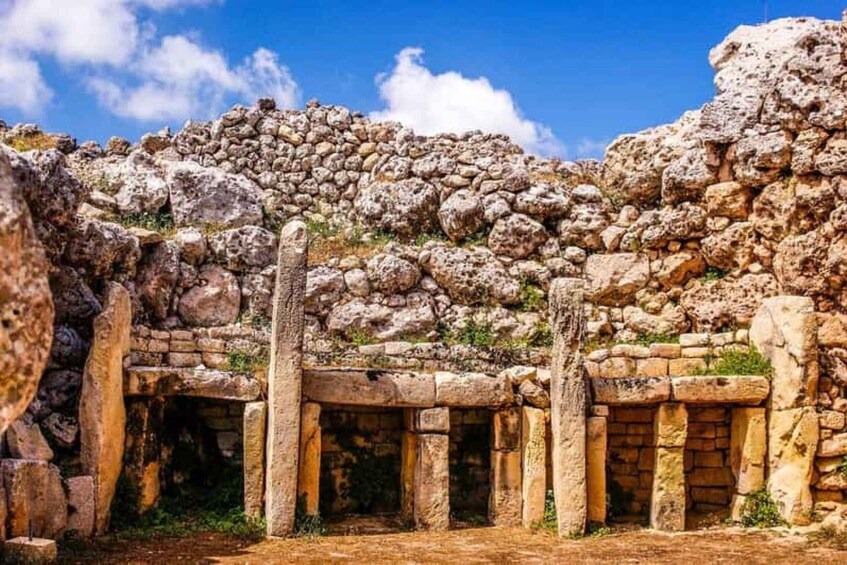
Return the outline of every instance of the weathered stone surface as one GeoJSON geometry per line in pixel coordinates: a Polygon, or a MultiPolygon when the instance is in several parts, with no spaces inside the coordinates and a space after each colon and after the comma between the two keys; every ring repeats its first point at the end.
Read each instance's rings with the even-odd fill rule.
{"type": "Polygon", "coordinates": [[[170,242],[162,242],[155,245],[150,253],[146,254],[139,263],[136,281],[136,290],[139,298],[145,310],[151,312],[154,320],[163,320],[168,316],[171,302],[180,273],[179,250],[176,245],[170,242]]]}
{"type": "Polygon", "coordinates": [[[245,176],[227,173],[217,168],[200,166],[195,163],[185,161],[168,165],[166,171],[171,207],[175,222],[180,226],[200,226],[217,228],[222,227],[229,228],[252,224],[262,224],[261,189],[245,176]]]}
{"type": "Polygon", "coordinates": [[[303,501],[303,511],[310,516],[317,515],[319,510],[321,443],[320,412],[321,408],[318,403],[307,402],[302,405],[299,472],[298,477],[298,498],[303,501]]]}
{"type": "Polygon", "coordinates": [[[671,380],[666,377],[634,377],[632,378],[594,378],[590,379],[594,402],[605,404],[627,405],[650,404],[669,400],[671,395],[671,380]]]}
{"type": "Polygon", "coordinates": [[[113,196],[118,211],[123,214],[156,213],[164,206],[168,199],[168,187],[163,174],[155,165],[154,159],[146,152],[142,150],[135,150],[127,158],[106,164],[102,169],[101,183],[105,185],[104,191],[113,196]]]}
{"type": "Polygon", "coordinates": [[[16,459],[4,459],[0,465],[7,506],[7,534],[12,537],[31,535],[49,538],[56,538],[66,529],[68,517],[66,496],[62,484],[60,472],[58,468],[44,461],[16,459]]]}
{"type": "Polygon", "coordinates": [[[735,477],[736,493],[743,495],[750,494],[758,489],[764,484],[767,444],[767,430],[765,408],[734,408],[732,412],[730,439],[730,466],[735,477]]]}
{"type": "Polygon", "coordinates": [[[684,448],[686,443],[688,432],[688,414],[685,404],[679,403],[663,403],[658,406],[655,414],[653,424],[653,434],[656,447],[667,448],[684,448]]]}
{"type": "Polygon", "coordinates": [[[54,305],[48,281],[48,265],[42,244],[38,241],[30,212],[20,188],[14,180],[10,163],[5,154],[0,154],[0,249],[4,250],[0,256],[0,352],[0,434],[24,411],[34,397],[48,357],[53,336],[54,305]]]}
{"type": "Polygon", "coordinates": [[[438,194],[432,185],[417,177],[396,182],[376,182],[367,186],[359,192],[354,205],[359,218],[371,227],[405,235],[432,231],[436,224],[439,205],[438,194]]]}
{"type": "Polygon", "coordinates": [[[414,520],[414,514],[415,480],[417,453],[417,435],[412,429],[414,426],[414,414],[410,408],[404,411],[404,419],[406,425],[401,438],[401,473],[400,477],[401,497],[401,514],[405,519],[414,520]]]}
{"type": "Polygon", "coordinates": [[[548,236],[546,230],[542,224],[523,214],[513,214],[500,219],[494,224],[488,238],[488,246],[494,253],[518,259],[527,257],[533,253],[539,245],[545,242],[548,236]]]}
{"type": "Polygon", "coordinates": [[[492,376],[479,373],[453,373],[441,371],[434,374],[435,390],[435,403],[439,406],[472,407],[496,407],[510,405],[514,399],[511,382],[504,375],[492,376]]]}
{"type": "Polygon", "coordinates": [[[813,464],[818,443],[819,433],[817,416],[812,406],[782,410],[771,410],[768,420],[768,469],[767,490],[778,506],[783,519],[791,524],[802,525],[809,524],[813,503],[810,485],[814,469],[813,464]]]}
{"type": "Polygon", "coordinates": [[[373,369],[318,368],[305,370],[303,378],[303,395],[314,402],[368,406],[421,407],[433,407],[436,403],[436,380],[433,374],[373,369]]]}
{"type": "Polygon", "coordinates": [[[715,331],[726,326],[748,326],[763,300],[779,293],[779,284],[772,274],[764,273],[760,274],[746,274],[737,279],[721,279],[717,281],[704,283],[697,280],[681,294],[680,303],[691,321],[695,331],[715,331]]]}
{"type": "Polygon", "coordinates": [[[236,272],[260,270],[265,267],[273,264],[276,258],[278,240],[276,234],[258,226],[245,226],[212,234],[208,239],[208,247],[215,260],[223,265],[228,269],[236,272]]]}
{"type": "Polygon", "coordinates": [[[652,490],[650,508],[650,526],[655,529],[667,531],[682,531],[685,527],[685,479],[683,457],[684,459],[684,447],[656,447],[655,454],[652,490]]]}
{"type": "Polygon", "coordinates": [[[423,409],[415,411],[415,430],[419,433],[449,433],[450,429],[450,419],[449,408],[444,407],[436,408],[423,409]]]}
{"type": "Polygon", "coordinates": [[[725,403],[758,404],[767,398],[770,390],[768,377],[751,375],[743,376],[671,376],[672,396],[673,400],[688,403],[725,403]]]}
{"type": "MultiPolygon", "coordinates": [[[[256,518],[261,517],[264,505],[265,455],[267,411],[267,404],[263,401],[247,402],[244,407],[243,418],[243,440],[244,511],[246,515],[256,518]]],[[[308,442],[301,442],[301,449],[308,444],[308,442]]]]}
{"type": "Polygon", "coordinates": [[[527,380],[522,382],[521,382],[518,388],[518,392],[525,402],[530,405],[539,408],[550,408],[550,400],[549,395],[544,388],[532,381],[527,380]]]}
{"type": "Polygon", "coordinates": [[[68,498],[68,518],[66,531],[74,532],[82,538],[93,536],[95,524],[95,517],[94,496],[95,492],[93,476],[77,476],[66,479],[68,498]]]}
{"type": "Polygon", "coordinates": [[[118,281],[130,280],[134,277],[138,261],[141,257],[140,240],[120,224],[92,219],[85,219],[76,226],[70,234],[64,257],[68,264],[79,269],[88,277],[113,279],[118,281]]]}
{"type": "Polygon", "coordinates": [[[817,397],[818,375],[817,344],[817,324],[812,300],[805,297],[780,296],[765,300],[756,315],[750,329],[750,341],[773,364],[773,374],[771,378],[772,391],[770,404],[773,409],[784,409],[815,404],[817,397]]]}
{"type": "Polygon", "coordinates": [[[511,451],[519,449],[521,441],[521,419],[522,421],[521,409],[517,407],[513,407],[495,411],[492,417],[492,428],[491,432],[492,444],[492,449],[503,451],[511,451]]]}
{"type": "Polygon", "coordinates": [[[351,336],[361,334],[383,341],[404,337],[421,336],[436,328],[437,322],[432,298],[422,293],[411,293],[407,296],[406,307],[393,308],[379,304],[368,303],[358,298],[333,308],[326,318],[327,328],[330,333],[351,336]]]}
{"type": "Polygon", "coordinates": [[[188,324],[196,326],[220,326],[234,323],[237,319],[240,307],[241,294],[237,279],[233,274],[217,265],[208,264],[203,266],[199,271],[200,285],[191,288],[181,297],[178,310],[181,318],[188,324]]]}
{"type": "Polygon", "coordinates": [[[607,426],[607,419],[603,417],[588,417],[587,422],[587,458],[586,462],[587,490],[587,518],[589,523],[594,522],[604,523],[606,519],[607,502],[606,487],[607,426]]]}
{"type": "Polygon", "coordinates": [[[159,499],[161,489],[160,474],[162,466],[160,440],[163,429],[165,400],[161,396],[151,398],[137,398],[127,399],[127,430],[123,474],[133,486],[137,494],[137,506],[139,512],[144,512],[155,506],[159,499]]]}
{"type": "Polygon", "coordinates": [[[406,260],[391,254],[379,254],[368,260],[367,265],[368,276],[371,287],[382,293],[390,295],[407,291],[417,284],[421,274],[417,266],[406,260]]]}
{"type": "Polygon", "coordinates": [[[553,480],[559,536],[566,536],[575,532],[582,533],[586,526],[587,515],[586,454],[586,432],[587,392],[583,374],[583,360],[580,352],[584,333],[583,288],[582,281],[575,279],[556,279],[550,288],[550,324],[554,339],[551,366],[551,416],[550,421],[552,434],[553,480]]]}
{"type": "Polygon", "coordinates": [[[416,434],[416,445],[417,449],[415,473],[414,502],[414,516],[416,527],[420,529],[436,531],[446,531],[449,527],[449,436],[441,434],[416,434]]]}
{"type": "Polygon", "coordinates": [[[13,564],[42,565],[48,565],[56,562],[58,554],[56,542],[52,539],[36,538],[31,538],[27,536],[22,536],[10,539],[4,542],[4,561],[13,564]]]}
{"type": "Polygon", "coordinates": [[[823,440],[820,444],[818,455],[822,457],[841,457],[847,455],[847,433],[840,433],[832,436],[831,438],[823,440]]]}
{"type": "Polygon", "coordinates": [[[123,393],[127,396],[185,396],[249,402],[258,399],[263,392],[261,383],[253,375],[210,369],[159,367],[132,367],[126,370],[123,393]]]}
{"type": "Polygon", "coordinates": [[[522,522],[525,528],[543,520],[547,486],[546,475],[546,459],[547,455],[546,442],[546,426],[544,410],[525,406],[521,408],[521,449],[522,459],[521,466],[523,475],[522,480],[522,522]]]}
{"type": "Polygon", "coordinates": [[[304,297],[306,283],[308,242],[306,225],[300,221],[291,221],[280,232],[276,288],[274,299],[271,350],[271,362],[268,379],[268,417],[265,510],[268,535],[287,536],[293,531],[297,499],[299,456],[303,362],[304,297]]]}
{"type": "Polygon", "coordinates": [[[522,476],[521,469],[522,455],[520,450],[507,451],[491,450],[491,478],[488,513],[489,519],[495,526],[503,526],[510,527],[519,526],[522,522],[522,476]]]}
{"type": "Polygon", "coordinates": [[[124,447],[124,430],[126,418],[123,394],[123,360],[130,350],[131,311],[129,295],[125,288],[113,282],[108,288],[108,296],[102,312],[94,321],[94,336],[82,380],[79,414],[81,441],[80,453],[83,472],[95,478],[95,504],[96,532],[103,533],[108,528],[110,506],[121,470],[124,447]]]}
{"type": "Polygon", "coordinates": [[[27,459],[47,461],[52,460],[54,454],[41,432],[39,425],[35,423],[27,423],[22,420],[18,420],[10,425],[5,435],[6,446],[11,456],[16,459],[27,459]]]}
{"type": "Polygon", "coordinates": [[[585,264],[586,296],[591,301],[606,305],[622,305],[632,300],[636,292],[641,289],[647,284],[650,274],[650,264],[647,256],[633,253],[620,253],[608,255],[597,254],[589,256],[585,264]]]}
{"type": "Polygon", "coordinates": [[[444,247],[436,247],[421,255],[420,262],[423,267],[450,296],[456,302],[468,305],[492,301],[504,304],[513,304],[520,300],[520,285],[508,273],[492,252],[484,248],[478,247],[471,249],[444,247]]]}
{"type": "Polygon", "coordinates": [[[449,238],[454,241],[458,241],[475,233],[484,225],[483,207],[477,196],[468,189],[460,189],[452,194],[442,203],[438,213],[438,217],[442,228],[449,238]]]}
{"type": "Polygon", "coordinates": [[[705,192],[704,199],[708,213],[712,216],[720,216],[743,220],[748,216],[752,200],[752,193],[749,188],[737,182],[723,182],[708,187],[705,192]]]}

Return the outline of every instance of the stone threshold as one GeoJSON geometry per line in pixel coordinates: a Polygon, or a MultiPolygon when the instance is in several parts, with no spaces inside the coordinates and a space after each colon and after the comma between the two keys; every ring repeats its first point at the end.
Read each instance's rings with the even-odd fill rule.
{"type": "Polygon", "coordinates": [[[615,378],[589,378],[595,403],[617,405],[643,405],[673,401],[691,404],[706,404],[721,403],[751,405],[757,405],[766,399],[770,391],[770,382],[767,377],[746,375],[730,376],[706,376],[637,377],[615,378]]]}
{"type": "Polygon", "coordinates": [[[124,396],[184,396],[246,402],[254,401],[264,396],[263,384],[251,374],[239,373],[212,369],[130,366],[124,373],[124,396]]]}

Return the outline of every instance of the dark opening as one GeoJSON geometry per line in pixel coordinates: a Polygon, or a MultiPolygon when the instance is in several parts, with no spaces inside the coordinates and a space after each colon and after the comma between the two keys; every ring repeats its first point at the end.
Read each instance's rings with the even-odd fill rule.
{"type": "Polygon", "coordinates": [[[686,497],[686,525],[691,528],[712,525],[722,522],[729,516],[731,501],[735,483],[730,463],[730,430],[732,409],[727,407],[713,406],[694,407],[688,406],[688,431],[684,456],[686,497]]]}
{"type": "Polygon", "coordinates": [[[490,459],[491,426],[492,412],[482,409],[469,409],[465,410],[450,408],[449,456],[450,474],[450,504],[454,519],[460,522],[487,523],[491,468],[490,459]]]}
{"type": "Polygon", "coordinates": [[[642,519],[649,515],[650,502],[652,487],[654,460],[653,422],[655,407],[617,407],[611,406],[607,424],[607,494],[608,502],[607,515],[610,520],[623,520],[642,519]]]}

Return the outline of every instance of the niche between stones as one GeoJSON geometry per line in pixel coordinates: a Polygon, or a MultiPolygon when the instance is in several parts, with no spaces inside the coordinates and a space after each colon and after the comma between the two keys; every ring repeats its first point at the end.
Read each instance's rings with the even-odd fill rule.
{"type": "Polygon", "coordinates": [[[610,520],[623,521],[645,518],[649,515],[653,477],[654,457],[653,419],[656,411],[655,407],[620,407],[610,406],[607,431],[607,515],[610,520]]]}
{"type": "Polygon", "coordinates": [[[686,501],[686,520],[688,528],[717,523],[727,518],[730,513],[730,505],[735,486],[735,482],[730,463],[730,429],[732,414],[732,408],[717,406],[692,407],[688,406],[688,429],[684,457],[686,501]]]}
{"type": "Polygon", "coordinates": [[[491,463],[491,428],[492,412],[484,409],[462,409],[450,408],[449,454],[450,486],[449,493],[451,511],[455,520],[476,524],[488,522],[491,463]]]}
{"type": "Polygon", "coordinates": [[[401,504],[401,445],[403,430],[403,410],[397,409],[373,408],[322,404],[320,417],[321,439],[320,484],[319,506],[321,515],[330,520],[337,520],[349,515],[394,515],[399,513],[401,504]]]}

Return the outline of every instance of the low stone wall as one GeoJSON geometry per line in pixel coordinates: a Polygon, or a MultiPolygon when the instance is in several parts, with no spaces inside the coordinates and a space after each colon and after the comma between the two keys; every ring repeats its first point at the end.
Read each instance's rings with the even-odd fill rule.
{"type": "Polygon", "coordinates": [[[730,429],[732,410],[726,407],[688,407],[688,432],[685,445],[686,507],[697,513],[724,512],[728,514],[735,484],[730,465],[730,429]]]}

